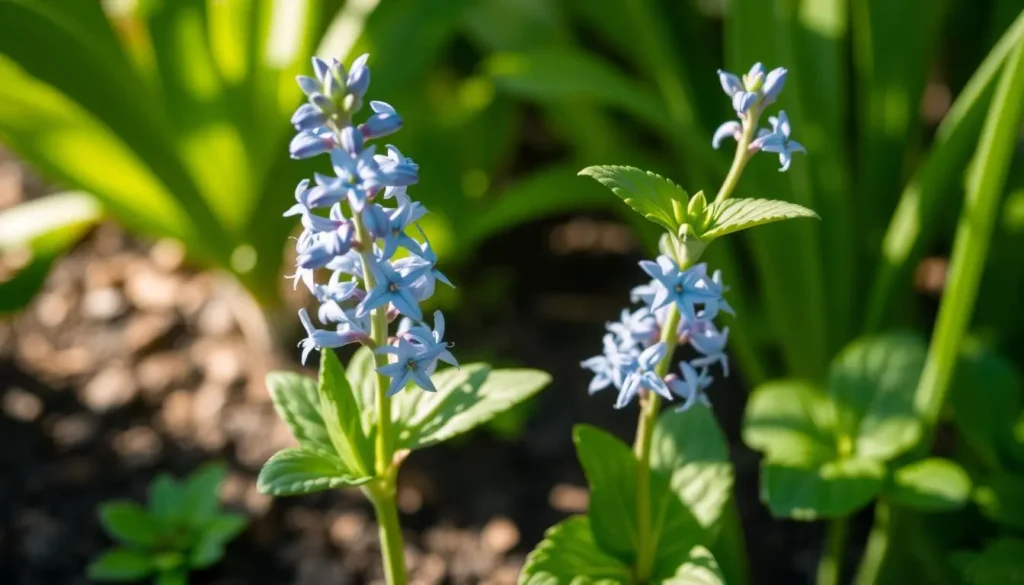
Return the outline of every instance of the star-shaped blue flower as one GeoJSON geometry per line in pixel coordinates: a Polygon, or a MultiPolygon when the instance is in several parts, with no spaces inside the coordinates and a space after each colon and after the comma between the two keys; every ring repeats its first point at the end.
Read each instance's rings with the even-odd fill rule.
{"type": "Polygon", "coordinates": [[[376,308],[390,303],[402,314],[418,321],[422,319],[422,312],[410,286],[423,274],[429,270],[430,266],[419,266],[403,275],[398,272],[387,261],[378,259],[369,267],[375,279],[375,286],[368,291],[367,295],[358,306],[357,315],[361,316],[376,308]]]}
{"type": "Polygon", "coordinates": [[[780,172],[785,172],[790,166],[793,152],[807,153],[806,149],[799,142],[790,139],[791,126],[785,111],[780,111],[777,117],[769,117],[772,130],[763,129],[759,130],[758,137],[750,145],[751,150],[761,150],[778,154],[781,166],[780,172]]]}
{"type": "Polygon", "coordinates": [[[393,396],[403,389],[409,382],[413,382],[425,390],[431,392],[437,392],[430,378],[431,365],[438,359],[439,350],[437,347],[427,348],[415,344],[404,338],[399,338],[396,345],[392,345],[381,347],[376,351],[393,355],[393,362],[381,367],[376,371],[390,378],[391,382],[387,391],[387,396],[393,396]]]}

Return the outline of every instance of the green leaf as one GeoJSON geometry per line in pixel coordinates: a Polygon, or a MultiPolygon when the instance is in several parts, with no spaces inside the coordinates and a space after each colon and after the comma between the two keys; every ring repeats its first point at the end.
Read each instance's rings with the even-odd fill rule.
{"type": "Polygon", "coordinates": [[[223,556],[225,545],[244,530],[248,521],[246,517],[238,514],[218,514],[208,525],[204,527],[198,539],[189,554],[189,565],[193,568],[204,568],[212,565],[223,556]]]}
{"type": "Polygon", "coordinates": [[[330,439],[338,456],[346,469],[354,471],[359,476],[366,476],[373,467],[373,445],[363,430],[361,417],[354,393],[346,377],[345,372],[333,351],[322,351],[318,390],[320,397],[320,410],[330,439]]]}
{"type": "Polygon", "coordinates": [[[528,556],[519,579],[519,585],[614,585],[631,582],[631,570],[619,560],[605,552],[598,546],[591,531],[589,519],[585,516],[571,516],[548,529],[544,538],[528,556]]]}
{"type": "Polygon", "coordinates": [[[188,574],[186,570],[182,569],[176,569],[174,570],[159,572],[154,581],[153,585],[187,585],[188,581],[188,574]]]}
{"type": "Polygon", "coordinates": [[[668,475],[671,489],[690,510],[703,527],[711,531],[716,531],[731,494],[734,479],[726,440],[710,409],[699,405],[684,412],[667,411],[660,416],[653,431],[650,464],[652,470],[668,475]]]}
{"type": "Polygon", "coordinates": [[[87,570],[88,578],[92,581],[134,581],[147,577],[152,571],[149,558],[143,553],[122,548],[115,548],[104,553],[90,564],[87,570]]]}
{"type": "Polygon", "coordinates": [[[266,383],[276,410],[291,430],[294,437],[303,448],[310,451],[320,451],[333,454],[335,450],[320,411],[320,399],[316,381],[305,376],[289,372],[270,372],[266,378],[266,383]]]}
{"type": "Polygon", "coordinates": [[[153,568],[156,572],[161,573],[173,571],[181,567],[185,561],[184,555],[178,551],[163,551],[154,553],[151,557],[151,561],[153,568]]]}
{"type": "Polygon", "coordinates": [[[393,397],[393,428],[397,436],[396,449],[418,449],[433,445],[468,431],[493,419],[496,415],[529,398],[551,382],[550,375],[537,370],[517,369],[490,370],[485,364],[467,364],[458,369],[450,368],[437,373],[431,378],[438,392],[432,393],[410,388],[393,397]]]}
{"type": "Polygon", "coordinates": [[[203,526],[216,514],[219,504],[219,487],[226,475],[226,467],[220,463],[208,463],[195,470],[184,482],[184,492],[183,517],[193,526],[203,526]]]}
{"type": "Polygon", "coordinates": [[[113,537],[124,544],[132,545],[153,546],[161,540],[164,527],[158,519],[151,515],[138,503],[131,501],[113,501],[102,504],[99,510],[100,520],[107,532],[113,537]]]}
{"type": "Polygon", "coordinates": [[[1011,431],[1022,408],[1022,380],[1012,365],[1007,359],[976,341],[968,340],[962,349],[955,371],[954,381],[950,388],[953,418],[961,437],[989,468],[1000,468],[1013,454],[1014,439],[1011,431]]]}
{"type": "Polygon", "coordinates": [[[357,407],[361,414],[364,433],[369,437],[372,433],[377,420],[376,401],[376,368],[373,351],[366,347],[360,347],[350,360],[346,370],[346,378],[352,388],[357,407]]]}
{"type": "Polygon", "coordinates": [[[748,402],[742,431],[743,440],[749,447],[764,452],[768,462],[782,462],[826,461],[836,457],[838,447],[835,435],[835,409],[827,395],[818,388],[806,382],[794,380],[779,380],[765,383],[754,390],[748,402]]]}
{"type": "Polygon", "coordinates": [[[674,234],[678,232],[682,218],[677,218],[676,209],[685,210],[689,198],[685,191],[670,181],[656,174],[632,167],[608,165],[587,167],[579,172],[580,175],[591,177],[610,189],[628,205],[647,219],[664,227],[674,234]]]}
{"type": "Polygon", "coordinates": [[[767,461],[762,469],[761,494],[773,515],[811,521],[820,518],[834,518],[846,516],[868,504],[879,492],[883,485],[886,469],[882,463],[867,459],[848,458],[828,461],[809,461],[799,467],[796,462],[776,463],[767,461]]]}
{"type": "Polygon", "coordinates": [[[265,463],[259,474],[257,486],[260,493],[277,496],[298,495],[345,487],[354,487],[367,483],[372,477],[358,471],[347,469],[340,459],[325,454],[292,448],[279,451],[265,463]]]}
{"type": "Polygon", "coordinates": [[[729,234],[754,227],[793,218],[820,218],[815,212],[800,205],[784,201],[763,199],[742,199],[727,199],[712,203],[708,209],[709,220],[707,227],[697,232],[697,236],[705,240],[711,240],[729,234]]]}
{"type": "Polygon", "coordinates": [[[1021,561],[1024,556],[1024,539],[1014,538],[1002,538],[992,542],[981,552],[966,552],[958,553],[954,558],[954,562],[959,566],[961,575],[965,583],[969,585],[1019,585],[1024,584],[1024,568],[1021,561]]]}
{"type": "Polygon", "coordinates": [[[837,414],[837,429],[841,440],[846,437],[853,441],[853,450],[858,456],[888,461],[904,453],[917,443],[921,434],[921,415],[914,403],[914,393],[923,368],[927,350],[925,344],[914,334],[889,334],[859,339],[849,345],[834,361],[829,373],[829,392],[833,399],[837,414]]]}
{"type": "Polygon", "coordinates": [[[967,473],[955,462],[940,458],[928,458],[904,466],[894,471],[891,484],[886,487],[886,495],[895,503],[913,509],[925,511],[944,511],[958,509],[966,503],[971,494],[971,480],[967,473]]]}
{"type": "Polygon", "coordinates": [[[674,575],[661,581],[661,585],[725,585],[723,574],[716,560],[708,549],[702,546],[695,546],[689,553],[687,559],[678,569],[674,575]]]}
{"type": "Polygon", "coordinates": [[[999,473],[976,488],[973,498],[985,516],[997,523],[1024,531],[1024,476],[1010,473],[999,473]]]}
{"type": "Polygon", "coordinates": [[[164,521],[172,521],[181,517],[185,504],[186,497],[185,486],[175,480],[168,473],[160,473],[149,486],[149,493],[148,508],[151,514],[164,521]]]}
{"type": "Polygon", "coordinates": [[[0,281],[0,314],[15,311],[25,306],[42,286],[54,260],[76,243],[101,216],[101,208],[94,198],[84,192],[64,192],[35,199],[0,212],[0,255],[10,253],[28,254],[29,261],[8,279],[0,281]]]}

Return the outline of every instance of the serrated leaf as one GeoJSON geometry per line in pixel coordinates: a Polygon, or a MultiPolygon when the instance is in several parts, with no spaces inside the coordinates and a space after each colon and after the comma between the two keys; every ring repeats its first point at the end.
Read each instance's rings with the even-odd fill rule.
{"type": "Polygon", "coordinates": [[[784,201],[763,199],[742,199],[727,199],[712,203],[708,209],[709,222],[706,228],[696,235],[702,239],[709,240],[754,227],[794,218],[820,218],[815,212],[800,205],[784,201]]]}
{"type": "Polygon", "coordinates": [[[602,550],[597,544],[590,529],[590,520],[585,516],[573,516],[549,528],[544,538],[528,556],[519,578],[519,585],[615,585],[631,582],[631,571],[625,564],[602,550]]]}
{"type": "Polygon", "coordinates": [[[303,448],[312,451],[321,451],[334,454],[334,448],[320,411],[320,400],[316,380],[291,372],[270,372],[266,378],[266,384],[277,412],[291,430],[294,437],[303,448]]]}
{"type": "Polygon", "coordinates": [[[718,564],[711,552],[703,546],[696,546],[689,553],[686,560],[678,569],[674,575],[661,581],[661,585],[725,585],[724,577],[718,564]]]}
{"type": "Polygon", "coordinates": [[[848,458],[821,462],[808,462],[802,466],[796,466],[796,462],[778,463],[766,462],[762,468],[761,495],[774,516],[808,520],[843,517],[869,504],[882,488],[886,470],[882,463],[867,459],[848,458]]]}
{"type": "Polygon", "coordinates": [[[663,473],[669,477],[670,487],[693,514],[703,527],[712,532],[716,531],[724,509],[730,497],[734,480],[727,442],[710,409],[698,406],[683,412],[667,411],[660,416],[653,431],[650,463],[652,470],[663,473]]]}
{"type": "Polygon", "coordinates": [[[93,581],[133,581],[144,578],[151,574],[152,570],[149,558],[141,552],[120,548],[115,548],[104,553],[90,564],[87,570],[88,578],[93,581]]]}
{"type": "Polygon", "coordinates": [[[219,505],[219,486],[224,479],[227,471],[225,465],[218,463],[208,463],[195,470],[184,482],[183,516],[192,526],[203,526],[213,518],[219,505]]]}
{"type": "Polygon", "coordinates": [[[591,177],[610,189],[628,205],[647,219],[662,226],[675,235],[681,226],[674,205],[685,211],[688,201],[688,195],[684,190],[670,181],[654,173],[627,166],[603,165],[588,167],[580,171],[580,175],[591,177]]]}
{"type": "Polygon", "coordinates": [[[1020,560],[1024,559],[1024,540],[1016,538],[1002,538],[990,543],[982,552],[965,552],[957,553],[954,558],[954,563],[959,566],[962,578],[969,585],[1024,585],[1024,563],[1020,560]]]}
{"type": "Polygon", "coordinates": [[[953,510],[962,507],[971,495],[971,480],[966,471],[953,461],[940,458],[928,458],[904,466],[894,471],[891,484],[886,487],[886,495],[895,503],[910,508],[929,512],[953,510]]]}
{"type": "Polygon", "coordinates": [[[393,428],[396,434],[396,449],[420,449],[443,441],[486,423],[505,410],[531,397],[550,382],[550,375],[537,370],[519,369],[490,370],[486,364],[467,364],[458,369],[450,368],[439,372],[432,376],[437,392],[425,392],[418,388],[408,388],[393,398],[393,428]]]}
{"type": "Polygon", "coordinates": [[[1010,473],[1002,472],[988,479],[981,485],[976,488],[973,499],[985,516],[998,524],[1024,530],[1024,476],[1010,473]]]}
{"type": "Polygon", "coordinates": [[[333,351],[322,351],[318,390],[320,397],[320,409],[327,431],[336,453],[347,469],[354,471],[360,476],[369,475],[369,470],[373,468],[373,446],[369,438],[363,431],[361,414],[353,391],[346,377],[346,373],[333,351]]]}
{"type": "Polygon", "coordinates": [[[834,361],[830,369],[828,387],[837,411],[837,429],[841,437],[849,437],[853,442],[853,452],[859,456],[888,461],[907,451],[918,442],[921,431],[921,416],[914,404],[914,395],[927,353],[927,346],[918,336],[910,334],[888,334],[859,339],[846,347],[834,361]]]}
{"type": "Polygon", "coordinates": [[[106,530],[113,538],[125,544],[132,545],[153,546],[161,540],[164,527],[158,519],[150,514],[138,503],[131,501],[111,501],[101,505],[99,512],[100,520],[106,530]]]}
{"type": "Polygon", "coordinates": [[[257,486],[260,493],[278,496],[307,494],[332,489],[358,486],[366,483],[373,478],[354,470],[347,469],[340,459],[325,454],[293,448],[279,451],[265,463],[259,474],[257,486]]]}

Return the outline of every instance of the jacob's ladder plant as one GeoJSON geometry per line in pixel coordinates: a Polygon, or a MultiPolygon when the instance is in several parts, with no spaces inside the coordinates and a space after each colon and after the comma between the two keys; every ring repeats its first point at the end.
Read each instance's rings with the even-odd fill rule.
{"type": "Polygon", "coordinates": [[[631,298],[640,308],[623,310],[620,320],[607,325],[602,354],[581,363],[595,375],[588,390],[593,393],[612,387],[618,392],[614,407],[623,408],[639,401],[640,411],[633,449],[597,427],[578,425],[573,436],[591,491],[588,515],[572,517],[551,528],[526,562],[520,582],[525,584],[588,583],[724,583],[723,574],[735,574],[731,566],[720,569],[711,551],[725,526],[733,478],[724,437],[710,412],[707,392],[715,376],[730,374],[725,348],[730,330],[715,321],[734,312],[724,297],[726,290],[721,273],[698,261],[708,245],[717,238],[755,226],[790,218],[816,217],[815,212],[786,201],[731,198],[745,166],[758,151],[778,154],[781,172],[791,167],[793,154],[805,149],[791,137],[791,127],[784,110],[768,118],[769,128],[759,127],[763,115],[780,94],[788,71],[780,67],[769,72],[758,63],[742,78],[719,70],[722,87],[731,100],[738,119],[721,124],[713,139],[715,149],[730,137],[738,143],[733,163],[717,194],[710,204],[702,191],[690,197],[683,189],[656,174],[624,166],[594,166],[580,171],[608,187],[638,213],[667,230],[660,238],[660,255],[653,261],[642,261],[639,266],[652,280],[632,290],[631,298]],[[663,401],[678,405],[661,413],[663,401]],[[679,360],[685,346],[687,355],[679,360]]]}
{"type": "Polygon", "coordinates": [[[438,283],[452,285],[436,266],[437,258],[423,232],[413,227],[428,210],[410,197],[407,188],[418,181],[418,166],[390,144],[384,156],[369,142],[400,130],[402,120],[389,103],[370,101],[371,114],[360,123],[355,122],[371,82],[366,54],[353,62],[348,70],[339,62],[313,58],[314,77],[298,76],[298,84],[309,99],[291,117],[297,132],[289,148],[293,159],[329,154],[334,173],[301,181],[295,191],[295,203],[284,215],[299,217],[303,229],[297,239],[295,285],[303,284],[318,301],[317,324],[304,308],[298,316],[308,336],[300,342],[303,362],[314,349],[321,351],[318,380],[287,372],[273,372],[266,381],[278,411],[291,429],[300,446],[278,452],[264,465],[257,484],[262,492],[274,495],[294,495],[357,485],[371,501],[377,514],[385,575],[389,584],[406,583],[401,530],[395,502],[398,467],[409,453],[471,430],[509,407],[532,396],[550,381],[546,373],[525,369],[493,370],[486,364],[459,365],[445,339],[445,320],[437,310],[428,324],[420,304],[431,297],[438,283]],[[362,346],[344,369],[332,349],[354,344],[362,346]],[[441,361],[451,367],[438,371],[441,361]]]}

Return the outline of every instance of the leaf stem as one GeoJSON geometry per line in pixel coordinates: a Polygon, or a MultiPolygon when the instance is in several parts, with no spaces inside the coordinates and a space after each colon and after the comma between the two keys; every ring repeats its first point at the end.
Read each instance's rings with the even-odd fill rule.
{"type": "Polygon", "coordinates": [[[1017,141],[1024,104],[1024,41],[1019,41],[1006,64],[986,119],[979,145],[968,174],[966,200],[958,221],[947,280],[948,285],[943,295],[926,363],[915,394],[915,408],[923,414],[928,434],[936,426],[948,389],[960,346],[970,322],[978,292],[1008,170],[1017,141]]]}
{"type": "Polygon", "coordinates": [[[848,533],[848,520],[844,516],[830,521],[827,532],[827,548],[824,552],[819,562],[816,581],[816,585],[839,585],[841,577],[848,533]]]}
{"type": "Polygon", "coordinates": [[[878,581],[882,566],[888,551],[892,526],[888,504],[880,498],[875,504],[874,521],[869,535],[864,553],[854,579],[854,585],[875,585],[878,581]]]}
{"type": "Polygon", "coordinates": [[[752,156],[748,149],[754,137],[759,116],[752,108],[747,114],[742,116],[743,123],[741,136],[737,142],[737,146],[732,165],[715,198],[715,202],[724,200],[731,196],[738,183],[746,164],[752,156]]]}
{"type": "MultiPolygon", "coordinates": [[[[652,540],[650,489],[650,452],[653,429],[656,423],[661,401],[660,396],[653,392],[646,392],[646,400],[642,401],[634,448],[635,455],[638,461],[636,482],[637,510],[637,548],[636,577],[639,582],[644,583],[650,578],[657,544],[652,540]]],[[[667,374],[677,343],[676,331],[680,321],[680,314],[674,303],[670,308],[659,340],[667,344],[667,352],[655,369],[659,377],[663,377],[667,374]]]]}

